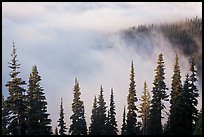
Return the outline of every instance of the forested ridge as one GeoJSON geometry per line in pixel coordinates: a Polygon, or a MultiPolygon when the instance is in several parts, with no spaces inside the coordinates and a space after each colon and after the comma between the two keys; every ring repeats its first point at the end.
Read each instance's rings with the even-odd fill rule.
{"type": "Polygon", "coordinates": [[[116,104],[114,99],[114,88],[110,89],[110,104],[105,103],[103,85],[99,85],[98,96],[93,97],[93,106],[85,106],[81,96],[80,81],[76,77],[73,87],[73,98],[71,106],[65,106],[72,108],[71,123],[69,126],[65,121],[66,114],[64,112],[65,105],[62,98],[60,106],[55,110],[59,112],[58,127],[52,127],[47,108],[48,105],[46,99],[43,87],[41,85],[41,80],[43,81],[38,70],[37,64],[32,66],[32,71],[28,77],[29,81],[24,81],[20,74],[19,69],[21,65],[18,60],[17,52],[20,57],[14,42],[12,45],[13,48],[8,68],[10,69],[10,80],[4,85],[7,87],[9,95],[5,97],[2,92],[2,135],[202,135],[202,110],[197,109],[199,93],[198,85],[202,80],[202,20],[197,17],[174,23],[155,25],[140,25],[136,27],[132,27],[121,31],[122,37],[128,42],[138,42],[138,40],[135,41],[135,36],[141,35],[146,37],[150,37],[152,31],[159,31],[168,39],[172,46],[176,47],[183,52],[180,52],[189,58],[189,65],[188,72],[185,76],[185,81],[181,81],[181,75],[182,69],[180,69],[179,60],[179,54],[176,54],[173,67],[173,73],[171,79],[170,95],[166,92],[168,89],[165,82],[166,77],[165,74],[165,62],[164,58],[165,54],[161,53],[158,55],[153,84],[153,88],[148,91],[147,89],[148,83],[144,80],[144,89],[141,97],[138,97],[137,90],[137,86],[135,72],[135,66],[140,64],[132,61],[130,65],[130,70],[129,87],[127,87],[127,96],[123,98],[127,99],[127,106],[124,106],[122,121],[122,127],[118,127],[116,116],[117,115],[116,106],[122,104],[116,104]],[[168,113],[168,120],[163,126],[162,121],[162,111],[166,109],[164,103],[169,101],[170,105],[170,110],[168,113]],[[85,114],[85,107],[92,107],[91,116],[91,122],[89,126],[87,124],[85,114]],[[24,88],[26,84],[28,88],[24,88]]]}

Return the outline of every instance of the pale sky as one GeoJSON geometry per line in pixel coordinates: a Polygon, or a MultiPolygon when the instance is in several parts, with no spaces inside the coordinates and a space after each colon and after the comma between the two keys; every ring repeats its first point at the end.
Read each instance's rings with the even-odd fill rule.
{"type": "MultiPolygon", "coordinates": [[[[84,102],[85,107],[86,119],[89,127],[91,113],[94,95],[98,96],[101,84],[104,89],[104,95],[107,105],[109,105],[110,89],[113,88],[114,90],[116,109],[116,116],[120,130],[122,122],[123,107],[126,103],[127,96],[129,85],[130,64],[132,60],[134,61],[135,71],[136,89],[138,98],[140,98],[142,93],[144,80],[146,80],[149,91],[151,91],[157,57],[160,52],[164,52],[164,59],[166,67],[166,83],[169,89],[172,75],[175,55],[169,44],[162,36],[158,35],[154,44],[158,45],[153,51],[152,56],[137,52],[123,42],[118,35],[113,33],[122,29],[142,24],[163,23],[172,22],[197,16],[202,17],[202,2],[187,2],[183,3],[167,2],[163,3],[139,2],[111,2],[107,3],[103,2],[78,2],[56,3],[52,2],[48,3],[20,2],[3,2],[2,5],[2,82],[2,89],[5,96],[8,94],[4,85],[9,79],[9,72],[8,63],[11,59],[12,43],[14,40],[17,49],[18,59],[21,64],[20,75],[27,83],[33,65],[37,65],[39,73],[42,77],[41,85],[44,89],[45,94],[48,102],[48,111],[52,120],[53,129],[56,127],[59,116],[60,100],[61,96],[64,102],[65,118],[67,127],[70,127],[71,106],[73,94],[74,77],[78,78],[82,94],[81,98],[84,102]],[[167,46],[163,49],[162,44],[167,46]]],[[[186,58],[181,55],[180,58],[182,81],[184,81],[184,76],[188,69],[188,63],[186,58]]],[[[142,45],[148,45],[148,41],[144,41],[142,45]]],[[[199,102],[201,105],[201,97],[199,102]]]]}

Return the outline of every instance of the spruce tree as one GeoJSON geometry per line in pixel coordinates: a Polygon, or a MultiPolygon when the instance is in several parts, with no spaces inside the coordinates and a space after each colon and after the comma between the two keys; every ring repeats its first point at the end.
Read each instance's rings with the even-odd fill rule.
{"type": "Polygon", "coordinates": [[[98,125],[97,121],[98,123],[97,119],[98,121],[97,116],[97,100],[95,95],[94,99],[92,113],[91,117],[91,121],[89,129],[89,134],[92,135],[97,135],[97,123],[98,125]]]}
{"type": "Polygon", "coordinates": [[[106,105],[105,107],[106,103],[104,100],[103,91],[102,85],[100,89],[100,93],[99,95],[97,105],[98,103],[97,112],[97,120],[96,131],[95,131],[97,135],[105,135],[106,133],[106,105]]]}
{"type": "Polygon", "coordinates": [[[26,83],[21,79],[23,78],[19,78],[18,75],[20,72],[16,69],[19,69],[21,64],[18,63],[15,45],[14,46],[14,41],[13,44],[13,50],[11,55],[12,57],[9,67],[12,71],[10,73],[11,80],[6,83],[8,84],[4,85],[8,88],[9,94],[9,95],[6,101],[7,107],[8,108],[7,110],[11,117],[9,117],[9,124],[8,126],[9,134],[14,135],[25,135],[26,133],[26,112],[25,91],[26,91],[23,87],[26,83]]]}
{"type": "Polygon", "coordinates": [[[62,99],[61,97],[60,113],[60,117],[58,121],[56,121],[60,123],[58,124],[59,128],[59,135],[67,135],[65,134],[66,132],[66,128],[67,130],[66,124],[64,120],[64,114],[63,110],[64,112],[62,99]]]}
{"type": "Polygon", "coordinates": [[[147,85],[145,80],[144,85],[144,89],[143,94],[140,100],[142,103],[140,105],[139,110],[140,116],[138,117],[141,117],[142,121],[142,133],[143,135],[147,135],[148,131],[147,133],[148,127],[148,122],[150,110],[150,96],[148,91],[147,90],[147,85]]]}
{"type": "Polygon", "coordinates": [[[195,62],[194,57],[191,57],[191,61],[190,72],[191,73],[190,78],[188,74],[186,75],[186,79],[184,83],[182,97],[182,102],[181,104],[183,109],[182,114],[181,113],[183,120],[181,121],[184,121],[182,127],[182,134],[188,135],[192,135],[193,133],[194,128],[197,116],[198,116],[198,111],[196,107],[197,107],[198,102],[197,97],[199,96],[197,87],[196,87],[195,83],[197,80],[196,75],[197,71],[195,69],[195,62]]]}
{"type": "Polygon", "coordinates": [[[184,117],[182,113],[183,109],[182,104],[182,91],[183,93],[181,81],[180,70],[179,66],[178,57],[176,53],[176,59],[174,67],[174,73],[172,78],[171,89],[171,94],[170,92],[171,97],[170,104],[171,104],[170,108],[170,112],[169,125],[170,129],[169,133],[173,135],[177,134],[179,135],[183,134],[182,132],[183,126],[184,125],[182,125],[184,121],[183,122],[183,117],[184,117]]]}
{"type": "Polygon", "coordinates": [[[150,111],[149,121],[148,130],[149,133],[148,134],[154,135],[158,135],[162,134],[162,121],[161,123],[162,117],[161,112],[165,107],[163,101],[168,101],[168,96],[166,93],[167,88],[165,82],[164,83],[165,77],[164,78],[165,73],[164,70],[165,70],[163,58],[163,54],[159,54],[158,60],[157,63],[158,64],[156,69],[155,70],[155,76],[153,84],[152,94],[153,94],[151,102],[150,111]]]}
{"type": "Polygon", "coordinates": [[[184,82],[182,95],[181,96],[181,105],[182,109],[181,113],[182,117],[181,117],[183,122],[182,125],[181,133],[179,134],[188,135],[192,135],[193,126],[192,119],[192,96],[190,90],[190,85],[189,76],[190,75],[186,74],[186,78],[184,82]]]}
{"type": "Polygon", "coordinates": [[[136,113],[137,109],[135,103],[138,101],[136,95],[135,83],[134,76],[135,74],[133,65],[133,61],[132,60],[131,66],[130,79],[130,83],[128,92],[127,103],[128,105],[127,110],[128,108],[126,123],[126,134],[129,135],[134,135],[139,133],[139,129],[137,123],[137,115],[136,113]]]}
{"type": "Polygon", "coordinates": [[[47,113],[47,103],[46,98],[43,91],[44,89],[40,86],[41,76],[40,76],[36,66],[34,65],[32,68],[32,73],[30,74],[28,87],[27,100],[27,106],[28,104],[27,111],[27,117],[28,115],[27,121],[28,129],[27,134],[30,135],[48,135],[52,134],[51,127],[51,119],[48,118],[49,115],[51,115],[47,113]]]}
{"type": "Polygon", "coordinates": [[[121,135],[126,135],[126,121],[125,117],[126,117],[125,107],[124,105],[123,117],[123,121],[121,129],[121,135]]]}
{"type": "Polygon", "coordinates": [[[110,110],[108,111],[107,122],[107,133],[105,134],[112,135],[117,135],[118,130],[117,127],[117,123],[116,119],[115,115],[116,117],[115,106],[114,97],[113,93],[113,89],[111,89],[110,105],[110,110]]]}
{"type": "Polygon", "coordinates": [[[73,91],[74,91],[74,96],[72,105],[72,109],[73,113],[71,117],[69,118],[73,121],[72,122],[70,126],[69,133],[72,135],[87,135],[87,129],[85,117],[84,114],[85,116],[84,104],[82,100],[81,102],[80,96],[81,94],[78,81],[76,80],[78,79],[75,79],[75,83],[73,91]]]}
{"type": "Polygon", "coordinates": [[[197,79],[197,72],[196,67],[195,60],[194,56],[191,56],[190,72],[190,78],[189,76],[190,86],[190,91],[192,99],[191,102],[192,100],[191,109],[191,116],[190,120],[191,119],[192,126],[194,129],[196,118],[197,120],[198,115],[197,104],[198,106],[198,101],[197,99],[199,96],[198,90],[196,85],[198,80],[197,79]]]}

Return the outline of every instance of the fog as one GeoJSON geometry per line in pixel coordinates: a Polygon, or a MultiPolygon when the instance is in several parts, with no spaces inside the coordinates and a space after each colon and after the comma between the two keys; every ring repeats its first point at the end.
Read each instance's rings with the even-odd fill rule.
{"type": "MultiPolygon", "coordinates": [[[[73,91],[74,81],[76,77],[79,81],[81,94],[81,98],[84,102],[87,124],[89,128],[90,119],[94,96],[98,96],[101,84],[104,90],[104,96],[107,106],[109,105],[110,93],[110,89],[113,88],[116,108],[116,118],[118,122],[118,129],[121,129],[123,108],[126,104],[129,85],[130,69],[131,60],[134,62],[135,72],[136,90],[138,99],[142,96],[144,82],[146,79],[149,92],[152,90],[152,85],[155,73],[154,72],[157,65],[157,57],[162,52],[164,56],[166,78],[165,81],[168,88],[170,89],[171,80],[176,52],[178,53],[182,80],[182,84],[189,69],[188,59],[177,48],[172,48],[171,43],[168,42],[160,32],[152,31],[150,37],[140,36],[136,36],[134,41],[127,41],[117,32],[121,29],[141,24],[146,24],[168,22],[172,22],[195,16],[202,17],[202,3],[107,3],[13,3],[8,3],[4,2],[2,5],[2,63],[2,91],[6,97],[8,94],[5,84],[9,79],[9,74],[8,63],[11,59],[10,53],[12,52],[12,42],[14,41],[17,48],[18,59],[21,64],[20,75],[27,83],[33,65],[37,65],[39,73],[42,77],[41,85],[44,89],[45,94],[48,102],[48,111],[52,120],[53,130],[57,125],[57,120],[59,119],[60,99],[62,96],[65,114],[66,126],[70,127],[71,105],[73,98],[73,91]]],[[[198,108],[201,109],[202,99],[202,93],[200,92],[199,104],[198,108]]],[[[201,92],[202,90],[202,85],[198,85],[201,92]]],[[[166,103],[167,111],[170,103],[166,103]]],[[[169,94],[169,89],[166,93],[169,94]]]]}

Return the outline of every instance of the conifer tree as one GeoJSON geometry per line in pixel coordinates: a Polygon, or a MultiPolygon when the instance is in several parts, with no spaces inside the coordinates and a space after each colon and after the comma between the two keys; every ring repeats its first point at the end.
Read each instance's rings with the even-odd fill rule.
{"type": "Polygon", "coordinates": [[[67,130],[66,124],[64,120],[64,112],[62,98],[61,99],[60,112],[60,117],[58,121],[59,122],[58,127],[59,125],[59,135],[67,135],[65,134],[66,132],[66,128],[67,130]]]}
{"type": "Polygon", "coordinates": [[[9,134],[14,135],[25,135],[26,133],[26,113],[25,115],[26,111],[25,92],[26,91],[23,87],[26,83],[21,79],[23,78],[19,78],[18,75],[20,73],[17,69],[21,68],[20,67],[20,64],[18,63],[15,45],[14,46],[14,41],[13,43],[13,50],[11,55],[12,57],[9,67],[11,70],[10,74],[11,80],[6,83],[8,84],[4,85],[8,88],[9,94],[9,95],[6,101],[7,107],[8,108],[7,110],[11,117],[9,119],[9,124],[8,126],[9,134]]]}
{"type": "Polygon", "coordinates": [[[176,59],[174,67],[174,73],[172,78],[171,91],[171,96],[170,105],[171,103],[170,110],[170,118],[169,125],[170,129],[169,133],[173,135],[177,134],[179,135],[183,134],[182,132],[183,126],[184,125],[182,125],[184,121],[183,122],[183,118],[182,109],[183,109],[182,104],[182,91],[183,93],[181,81],[180,70],[179,66],[178,57],[176,53],[176,59]]]}
{"type": "Polygon", "coordinates": [[[51,115],[47,113],[47,103],[46,99],[45,94],[43,91],[44,89],[40,86],[41,76],[40,76],[36,66],[34,65],[32,68],[32,73],[30,74],[28,87],[27,100],[27,121],[28,129],[27,134],[30,135],[48,135],[52,134],[51,119],[48,118],[49,115],[51,115]]]}
{"type": "Polygon", "coordinates": [[[143,135],[147,135],[148,131],[147,133],[148,127],[148,122],[150,110],[150,96],[148,91],[147,90],[147,85],[145,80],[144,85],[144,89],[143,94],[140,100],[142,103],[140,105],[139,110],[140,116],[138,117],[141,117],[142,121],[142,133],[143,135]]]}
{"type": "Polygon", "coordinates": [[[106,105],[105,107],[106,103],[104,100],[103,91],[102,85],[100,89],[100,93],[99,95],[97,105],[98,103],[97,112],[97,123],[99,123],[95,126],[97,126],[95,133],[96,131],[97,135],[105,135],[106,133],[106,105]]]}
{"type": "Polygon", "coordinates": [[[199,96],[197,87],[196,87],[195,83],[197,80],[196,75],[197,71],[195,69],[195,62],[194,57],[191,57],[191,62],[190,71],[191,75],[190,78],[188,74],[186,75],[186,79],[184,83],[182,97],[182,104],[181,102],[183,113],[181,114],[183,119],[182,122],[183,120],[182,130],[181,134],[190,135],[194,134],[193,133],[194,128],[197,116],[198,116],[198,111],[196,107],[197,107],[198,102],[197,97],[199,96]]]}
{"type": "Polygon", "coordinates": [[[163,58],[163,54],[159,54],[158,60],[157,63],[158,64],[156,69],[155,70],[155,78],[153,83],[153,87],[152,94],[153,94],[151,102],[150,111],[148,130],[148,134],[154,135],[158,135],[162,134],[162,121],[161,123],[162,117],[161,112],[165,107],[163,101],[168,101],[168,96],[166,93],[167,88],[165,82],[164,83],[165,77],[164,78],[165,73],[164,70],[165,70],[163,58]]]}
{"type": "Polygon", "coordinates": [[[190,90],[190,85],[189,76],[190,75],[186,74],[186,78],[184,82],[183,89],[181,96],[181,105],[182,109],[181,113],[182,117],[181,117],[183,122],[182,125],[181,131],[180,131],[181,133],[179,134],[188,135],[192,135],[193,130],[192,115],[192,96],[190,90]]]}
{"type": "Polygon", "coordinates": [[[71,117],[69,118],[72,120],[72,124],[70,126],[69,133],[72,135],[87,135],[87,129],[85,117],[84,103],[83,102],[80,98],[81,93],[80,91],[79,84],[77,80],[78,79],[75,79],[75,83],[73,91],[74,91],[74,96],[72,105],[72,109],[73,113],[71,117]]]}
{"type": "Polygon", "coordinates": [[[190,72],[190,78],[189,76],[190,86],[190,91],[192,99],[191,102],[192,100],[191,109],[191,116],[190,120],[191,119],[192,126],[194,129],[196,118],[197,120],[198,115],[197,104],[198,106],[198,101],[197,99],[199,96],[198,90],[196,85],[198,80],[197,79],[197,72],[195,64],[195,60],[194,56],[191,56],[190,72]]]}
{"type": "Polygon", "coordinates": [[[118,130],[117,127],[117,123],[115,115],[116,115],[115,108],[115,104],[114,100],[113,89],[111,89],[110,105],[110,110],[108,111],[107,122],[107,133],[105,134],[112,135],[117,135],[118,130]]]}
{"type": "Polygon", "coordinates": [[[123,121],[121,129],[121,135],[125,135],[126,133],[126,121],[125,117],[126,117],[125,107],[124,105],[123,117],[123,121]]]}
{"type": "Polygon", "coordinates": [[[137,124],[137,115],[136,113],[137,109],[135,104],[138,100],[136,96],[135,82],[134,77],[135,74],[133,65],[133,61],[132,60],[131,66],[130,79],[130,83],[128,92],[127,103],[128,105],[127,110],[128,108],[126,123],[126,134],[129,135],[134,135],[139,133],[139,128],[137,124]]]}
{"type": "Polygon", "coordinates": [[[97,129],[97,100],[95,95],[94,99],[92,113],[91,117],[91,121],[89,129],[89,134],[92,135],[97,135],[97,131],[96,133],[97,129]]]}

